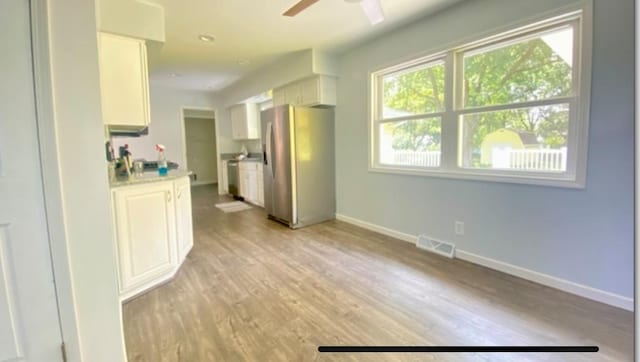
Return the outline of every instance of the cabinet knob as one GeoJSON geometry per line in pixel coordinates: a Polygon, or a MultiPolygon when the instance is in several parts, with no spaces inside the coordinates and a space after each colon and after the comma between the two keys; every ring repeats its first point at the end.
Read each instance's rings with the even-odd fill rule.
{"type": "Polygon", "coordinates": [[[169,191],[167,191],[167,201],[168,203],[172,201],[172,199],[171,192],[169,191]]]}
{"type": "Polygon", "coordinates": [[[181,197],[181,192],[178,192],[177,198],[180,199],[181,197]]]}

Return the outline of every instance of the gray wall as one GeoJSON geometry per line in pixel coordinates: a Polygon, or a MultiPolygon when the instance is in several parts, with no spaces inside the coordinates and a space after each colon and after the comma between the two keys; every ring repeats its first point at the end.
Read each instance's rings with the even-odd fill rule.
{"type": "Polygon", "coordinates": [[[196,183],[217,183],[218,175],[217,164],[215,122],[214,119],[185,117],[185,139],[187,168],[197,174],[196,183]]]}
{"type": "Polygon", "coordinates": [[[168,89],[151,84],[150,91],[151,122],[148,135],[139,137],[113,137],[113,145],[117,157],[118,147],[128,143],[134,159],[139,158],[155,161],[158,157],[155,144],[163,144],[166,148],[165,155],[168,161],[177,162],[182,170],[186,166],[186,149],[184,131],[184,122],[182,114],[182,108],[189,109],[216,109],[216,99],[214,95],[208,92],[177,90],[168,89]]]}
{"type": "Polygon", "coordinates": [[[627,297],[633,297],[633,186],[634,34],[634,5],[632,0],[594,0],[593,70],[587,184],[585,189],[573,189],[374,173],[367,171],[368,72],[422,53],[471,40],[505,26],[509,22],[548,12],[571,1],[547,0],[474,0],[465,2],[367,43],[342,55],[339,60],[338,105],[336,109],[337,209],[340,214],[413,235],[424,233],[435,238],[455,242],[459,249],[627,297]],[[465,221],[465,237],[454,236],[454,220],[465,221]]]}

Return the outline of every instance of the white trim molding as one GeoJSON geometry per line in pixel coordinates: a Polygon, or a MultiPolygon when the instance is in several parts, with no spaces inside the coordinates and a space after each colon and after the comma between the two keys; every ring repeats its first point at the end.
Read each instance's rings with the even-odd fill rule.
{"type": "MultiPolygon", "coordinates": [[[[572,294],[592,300],[630,311],[634,311],[634,299],[570,281],[493,259],[458,249],[456,249],[455,258],[463,260],[527,280],[572,294]]],[[[416,244],[417,236],[405,233],[348,216],[336,213],[336,219],[366,229],[404,241],[416,244]]]]}
{"type": "Polygon", "coordinates": [[[461,250],[456,250],[456,258],[476,264],[540,284],[567,292],[576,295],[620,308],[632,311],[634,310],[634,299],[626,297],[580,284],[574,282],[524,268],[514,265],[461,250]]]}
{"type": "Polygon", "coordinates": [[[196,186],[211,185],[219,183],[216,181],[218,180],[206,180],[204,181],[193,181],[191,182],[191,186],[196,186]]]}
{"type": "MultiPolygon", "coordinates": [[[[591,85],[592,29],[592,0],[582,0],[570,6],[564,7],[491,31],[484,35],[477,35],[408,59],[402,58],[393,63],[371,69],[368,73],[368,172],[523,184],[582,189],[586,187],[586,174],[588,151],[588,137],[591,85]],[[537,100],[515,101],[499,104],[465,105],[462,100],[464,60],[466,56],[490,51],[499,47],[521,43],[540,38],[549,32],[572,29],[572,46],[571,85],[567,94],[559,97],[551,96],[537,100]],[[542,107],[558,107],[557,111],[565,107],[568,119],[565,144],[558,166],[533,168],[516,166],[496,167],[475,166],[463,160],[463,117],[466,115],[542,107]],[[428,69],[436,66],[443,66],[443,105],[437,108],[421,110],[417,113],[385,115],[383,90],[386,77],[428,69]],[[393,155],[389,152],[389,160],[381,155],[381,144],[390,147],[383,139],[381,125],[427,119],[440,120],[440,145],[430,155],[417,153],[415,157],[426,157],[421,161],[411,165],[393,159],[393,155]]],[[[538,152],[541,161],[545,158],[548,151],[560,151],[560,148],[548,148],[538,152]]]]}
{"type": "MultiPolygon", "coordinates": [[[[183,104],[180,108],[180,121],[182,136],[183,151],[184,169],[188,171],[187,154],[186,127],[185,124],[187,116],[185,115],[185,111],[189,110],[202,111],[209,111],[213,113],[212,117],[214,124],[216,151],[216,170],[217,175],[215,180],[211,180],[192,182],[192,186],[196,186],[208,184],[221,184],[222,176],[221,166],[222,161],[220,154],[220,143],[219,120],[218,121],[219,116],[217,108],[211,107],[185,106],[183,104]]],[[[207,118],[205,117],[192,117],[195,118],[207,118]]],[[[218,193],[221,194],[219,189],[218,193]]]]}
{"type": "Polygon", "coordinates": [[[393,237],[397,239],[415,244],[418,237],[410,234],[404,233],[364,221],[344,215],[340,214],[336,214],[336,219],[353,225],[357,226],[385,235],[393,237]]]}

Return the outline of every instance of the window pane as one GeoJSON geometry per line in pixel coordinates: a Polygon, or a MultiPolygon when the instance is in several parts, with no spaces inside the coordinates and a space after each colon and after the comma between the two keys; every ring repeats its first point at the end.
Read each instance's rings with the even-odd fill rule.
{"type": "Polygon", "coordinates": [[[379,141],[380,153],[380,164],[426,167],[439,167],[440,163],[441,143],[441,121],[440,117],[433,117],[422,119],[383,123],[379,125],[380,137],[379,141]]]}
{"type": "Polygon", "coordinates": [[[444,110],[444,82],[445,68],[443,62],[438,62],[413,68],[390,74],[384,75],[382,81],[383,87],[382,118],[402,117],[402,116],[440,112],[444,110]]]}
{"type": "Polygon", "coordinates": [[[471,168],[521,170],[547,172],[566,172],[567,158],[567,144],[569,117],[569,104],[557,105],[468,114],[461,117],[461,166],[471,168]]]}
{"type": "Polygon", "coordinates": [[[563,28],[520,41],[491,46],[465,53],[464,58],[464,96],[463,103],[465,107],[475,107],[538,100],[571,95],[574,35],[572,27],[563,28]]]}

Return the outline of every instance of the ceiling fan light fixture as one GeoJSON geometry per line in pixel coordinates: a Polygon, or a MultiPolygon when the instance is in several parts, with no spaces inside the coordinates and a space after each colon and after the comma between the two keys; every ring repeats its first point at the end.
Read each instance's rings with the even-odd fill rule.
{"type": "Polygon", "coordinates": [[[363,10],[370,21],[371,25],[375,25],[383,21],[384,21],[384,13],[379,0],[361,0],[360,3],[363,10]]]}
{"type": "Polygon", "coordinates": [[[296,15],[310,6],[314,4],[320,0],[300,0],[294,5],[282,14],[284,16],[292,17],[296,15]]]}
{"type": "Polygon", "coordinates": [[[215,37],[214,37],[210,35],[204,34],[200,34],[198,37],[198,39],[202,41],[207,43],[211,43],[215,41],[215,37]]]}
{"type": "MultiPolygon", "coordinates": [[[[345,2],[350,3],[360,3],[360,5],[372,25],[375,25],[383,21],[384,21],[384,15],[381,3],[381,0],[344,0],[345,2]]],[[[320,0],[300,0],[281,15],[285,16],[292,17],[319,1],[320,0]]]]}

